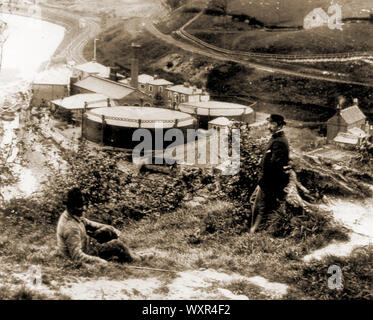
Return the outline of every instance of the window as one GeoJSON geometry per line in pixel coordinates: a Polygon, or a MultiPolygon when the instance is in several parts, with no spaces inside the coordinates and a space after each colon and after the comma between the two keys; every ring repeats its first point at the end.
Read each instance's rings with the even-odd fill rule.
{"type": "Polygon", "coordinates": [[[177,94],[175,94],[175,101],[178,102],[179,100],[179,95],[177,94]]]}
{"type": "Polygon", "coordinates": [[[161,85],[159,88],[159,93],[163,93],[163,89],[164,89],[161,85]]]}
{"type": "Polygon", "coordinates": [[[185,96],[183,93],[181,96],[181,102],[185,102],[185,96]]]}
{"type": "Polygon", "coordinates": [[[152,92],[153,92],[153,88],[150,84],[149,86],[149,91],[152,92]]]}
{"type": "Polygon", "coordinates": [[[170,91],[168,91],[168,97],[171,98],[172,98],[172,92],[170,91]]]}
{"type": "Polygon", "coordinates": [[[144,90],[145,90],[145,85],[144,84],[140,84],[140,88],[144,90]]]}

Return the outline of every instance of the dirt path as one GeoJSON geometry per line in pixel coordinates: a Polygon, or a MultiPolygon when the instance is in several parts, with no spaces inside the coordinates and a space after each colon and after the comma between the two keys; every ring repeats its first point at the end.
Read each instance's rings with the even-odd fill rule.
{"type": "Polygon", "coordinates": [[[335,199],[330,201],[328,205],[324,206],[324,208],[333,212],[335,220],[341,223],[351,231],[349,235],[351,239],[347,242],[336,242],[334,241],[327,246],[316,251],[304,257],[304,261],[308,262],[313,259],[319,260],[328,255],[332,255],[336,256],[345,257],[350,255],[352,251],[360,246],[364,246],[373,244],[373,199],[368,199],[364,201],[351,201],[340,199],[335,199]]]}
{"type": "Polygon", "coordinates": [[[210,269],[200,270],[192,270],[176,273],[174,279],[170,280],[164,280],[160,277],[153,277],[145,279],[130,279],[122,281],[112,281],[103,279],[94,281],[80,282],[60,289],[61,293],[69,296],[73,299],[92,300],[131,300],[135,299],[148,300],[223,300],[231,299],[236,300],[247,300],[252,299],[260,293],[264,298],[271,299],[280,299],[287,291],[287,286],[279,283],[272,283],[261,277],[256,277],[248,278],[235,273],[229,274],[210,269]],[[246,283],[252,286],[253,296],[248,296],[235,294],[229,287],[234,283],[246,283]]]}

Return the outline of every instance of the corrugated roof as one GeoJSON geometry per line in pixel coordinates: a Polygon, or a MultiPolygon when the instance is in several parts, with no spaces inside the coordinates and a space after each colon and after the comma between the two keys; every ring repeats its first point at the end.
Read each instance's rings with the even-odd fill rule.
{"type": "Polygon", "coordinates": [[[96,74],[102,77],[106,78],[110,77],[110,68],[103,65],[95,61],[91,61],[74,67],[74,69],[80,70],[90,74],[96,74]]]}
{"type": "Polygon", "coordinates": [[[342,117],[346,122],[348,124],[352,124],[359,121],[367,119],[366,118],[366,117],[362,111],[360,110],[358,106],[352,106],[341,110],[341,112],[340,112],[342,117]]]}
{"type": "MultiPolygon", "coordinates": [[[[60,99],[54,100],[51,102],[66,109],[73,110],[84,109],[85,102],[89,103],[88,104],[87,108],[91,109],[94,108],[107,107],[107,101],[108,97],[104,95],[94,93],[90,94],[79,94],[67,97],[60,99]]],[[[112,99],[110,102],[111,106],[116,106],[116,104],[112,99]]]]}
{"type": "Polygon", "coordinates": [[[121,99],[136,91],[136,89],[121,83],[119,83],[106,79],[95,76],[90,76],[74,84],[74,86],[88,90],[92,92],[99,93],[104,95],[112,99],[121,99]]]}

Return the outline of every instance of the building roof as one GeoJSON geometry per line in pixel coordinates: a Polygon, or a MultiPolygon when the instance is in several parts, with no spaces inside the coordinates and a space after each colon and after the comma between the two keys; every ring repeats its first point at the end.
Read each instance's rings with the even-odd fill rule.
{"type": "Polygon", "coordinates": [[[160,86],[169,85],[173,85],[173,83],[167,80],[163,79],[154,79],[154,80],[147,82],[151,85],[160,86]]]}
{"type": "Polygon", "coordinates": [[[367,137],[367,133],[362,130],[362,129],[355,127],[350,129],[349,128],[348,133],[353,135],[359,138],[363,138],[367,137]]]}
{"type": "Polygon", "coordinates": [[[245,114],[250,114],[255,111],[249,106],[234,103],[215,101],[210,100],[210,101],[195,102],[191,102],[181,103],[178,108],[180,111],[192,114],[204,115],[221,117],[234,116],[239,116],[245,114]]]}
{"type": "Polygon", "coordinates": [[[354,135],[347,133],[340,132],[333,140],[334,142],[341,143],[345,144],[354,145],[358,144],[359,140],[359,138],[354,135]]]}
{"type": "MultiPolygon", "coordinates": [[[[53,100],[52,103],[66,109],[73,110],[84,109],[85,103],[86,101],[88,105],[87,107],[91,109],[94,108],[107,107],[107,101],[108,97],[104,95],[100,94],[92,93],[87,94],[79,94],[67,97],[61,99],[53,100]]],[[[116,106],[116,104],[112,99],[110,102],[111,106],[116,106]]]]}
{"type": "Polygon", "coordinates": [[[177,85],[173,86],[166,89],[168,90],[184,94],[188,95],[199,94],[203,94],[203,90],[195,87],[187,87],[183,85],[177,85]]]}
{"type": "Polygon", "coordinates": [[[145,74],[141,74],[139,75],[138,76],[138,82],[144,84],[146,84],[155,79],[153,78],[155,77],[145,74]]]}
{"type": "Polygon", "coordinates": [[[75,83],[74,86],[88,90],[92,92],[99,93],[104,95],[112,99],[122,99],[127,96],[136,91],[136,89],[122,83],[120,83],[107,79],[95,76],[89,76],[82,80],[75,83]]]}
{"type": "Polygon", "coordinates": [[[91,74],[95,74],[102,77],[107,78],[111,77],[110,76],[110,67],[107,67],[95,61],[91,61],[74,67],[74,69],[75,69],[91,74]]]}
{"type": "Polygon", "coordinates": [[[227,118],[225,117],[218,117],[211,121],[209,121],[209,124],[215,125],[226,126],[231,126],[233,122],[227,118]]]}
{"type": "Polygon", "coordinates": [[[91,110],[87,113],[88,118],[93,121],[102,123],[102,116],[105,116],[105,120],[107,124],[123,127],[142,128],[172,128],[176,125],[178,127],[190,126],[194,124],[194,118],[187,114],[177,111],[167,109],[148,107],[120,106],[113,108],[99,108],[91,110]]]}
{"type": "Polygon", "coordinates": [[[345,121],[348,124],[352,124],[362,120],[364,120],[367,118],[366,117],[362,111],[360,110],[358,106],[352,106],[341,110],[340,113],[342,117],[345,121]]]}

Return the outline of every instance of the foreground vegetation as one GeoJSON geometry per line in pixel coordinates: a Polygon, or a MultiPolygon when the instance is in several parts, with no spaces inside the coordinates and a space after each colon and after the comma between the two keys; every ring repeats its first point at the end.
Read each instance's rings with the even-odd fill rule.
{"type": "MultiPolygon", "coordinates": [[[[247,234],[251,212],[246,200],[255,186],[258,172],[258,161],[263,150],[263,141],[243,134],[241,171],[238,176],[224,178],[202,169],[186,169],[172,171],[169,175],[134,170],[125,174],[117,167],[122,155],[96,151],[91,153],[83,143],[79,153],[64,152],[64,158],[68,165],[66,172],[55,171],[51,166],[51,175],[42,192],[26,199],[13,199],[2,206],[0,217],[1,238],[0,247],[3,275],[13,275],[3,280],[4,286],[0,291],[4,299],[43,299],[63,299],[68,298],[59,291],[61,287],[84,280],[102,278],[120,280],[135,278],[142,279],[157,276],[167,285],[175,276],[174,271],[184,271],[204,268],[237,273],[247,277],[260,275],[271,281],[286,283],[291,287],[284,299],[338,299],[371,298],[371,284],[369,276],[372,272],[369,251],[360,251],[348,259],[332,260],[342,267],[345,277],[345,289],[341,292],[327,289],[327,284],[329,260],[307,264],[302,261],[303,256],[329,243],[332,239],[343,241],[348,239],[347,230],[335,223],[327,212],[320,211],[311,203],[318,200],[307,198],[311,211],[307,211],[302,205],[302,200],[298,204],[287,201],[274,212],[263,230],[253,235],[247,234]],[[127,265],[112,264],[105,266],[80,265],[69,261],[59,255],[56,249],[55,227],[57,219],[64,208],[62,191],[74,186],[80,186],[86,196],[88,218],[112,224],[122,230],[123,238],[135,252],[155,252],[155,257],[137,266],[164,269],[173,271],[160,275],[157,271],[134,269],[127,265]],[[21,287],[22,281],[17,275],[25,274],[31,265],[40,265],[43,272],[42,284],[50,290],[39,295],[21,287]],[[190,206],[188,202],[196,196],[202,197],[198,206],[190,206]]],[[[312,194],[341,194],[358,197],[369,196],[369,190],[356,183],[361,177],[346,167],[344,176],[349,182],[349,188],[345,188],[337,174],[333,174],[325,164],[318,164],[301,158],[294,163],[295,172],[303,185],[311,190],[312,194]]],[[[261,292],[248,283],[234,281],[226,286],[235,293],[246,295],[253,300],[266,298],[261,292]]],[[[373,179],[367,171],[367,178],[373,179]]]]}

